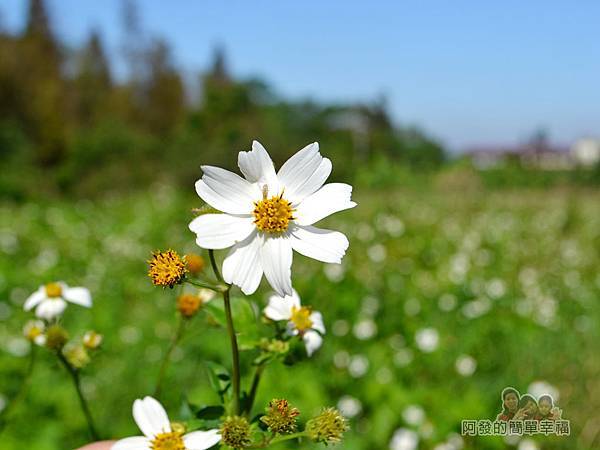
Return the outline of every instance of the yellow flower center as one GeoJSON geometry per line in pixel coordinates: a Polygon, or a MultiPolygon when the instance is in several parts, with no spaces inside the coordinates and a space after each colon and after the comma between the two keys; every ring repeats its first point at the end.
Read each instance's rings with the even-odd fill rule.
{"type": "Polygon", "coordinates": [[[287,230],[290,220],[293,220],[291,203],[283,198],[283,194],[267,198],[266,192],[264,192],[262,201],[255,202],[255,208],[253,212],[255,218],[254,223],[259,230],[271,233],[283,232],[287,230]]]}
{"type": "Polygon", "coordinates": [[[168,250],[164,252],[154,252],[151,260],[148,261],[150,266],[148,276],[151,278],[154,285],[172,288],[175,284],[182,282],[186,272],[186,267],[184,262],[174,250],[168,250]]]}
{"type": "Polygon", "coordinates": [[[182,437],[181,433],[173,431],[174,432],[170,432],[157,434],[151,442],[151,450],[186,450],[182,437]]]}
{"type": "Polygon", "coordinates": [[[300,332],[304,331],[311,328],[313,324],[312,320],[310,319],[311,311],[308,307],[300,307],[300,308],[293,306],[290,320],[300,332]]]}
{"type": "Polygon", "coordinates": [[[50,298],[56,298],[61,296],[62,294],[62,287],[57,283],[49,283],[45,285],[45,287],[46,295],[50,298]]]}

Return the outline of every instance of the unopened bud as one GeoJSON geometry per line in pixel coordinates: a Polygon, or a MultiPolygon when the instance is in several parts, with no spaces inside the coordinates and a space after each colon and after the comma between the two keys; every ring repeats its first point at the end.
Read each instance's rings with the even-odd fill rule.
{"type": "Polygon", "coordinates": [[[228,416],[222,424],[220,431],[222,443],[236,449],[242,449],[248,447],[251,443],[251,434],[250,425],[246,418],[238,416],[228,416]]]}
{"type": "Polygon", "coordinates": [[[189,253],[184,256],[184,260],[186,264],[186,267],[189,273],[193,274],[197,274],[203,271],[205,266],[205,262],[203,258],[199,255],[194,253],[189,253]]]}
{"type": "Polygon", "coordinates": [[[103,339],[103,335],[100,334],[94,331],[87,331],[83,337],[83,344],[87,349],[92,350],[99,348],[102,343],[103,339]]]}
{"type": "Polygon", "coordinates": [[[289,402],[284,399],[274,399],[269,402],[269,404],[266,410],[266,414],[260,420],[267,425],[270,431],[276,434],[289,434],[296,431],[296,425],[297,417],[300,413],[297,408],[290,407],[289,402]]]}
{"type": "Polygon", "coordinates": [[[345,419],[337,409],[330,407],[328,408],[324,408],[320,414],[306,423],[306,431],[311,439],[317,442],[328,444],[333,444],[341,441],[343,434],[347,431],[348,427],[345,419]]]}
{"type": "Polygon", "coordinates": [[[49,327],[46,332],[46,341],[45,345],[50,349],[55,350],[61,350],[67,342],[69,337],[67,332],[64,328],[57,324],[56,324],[49,327]]]}

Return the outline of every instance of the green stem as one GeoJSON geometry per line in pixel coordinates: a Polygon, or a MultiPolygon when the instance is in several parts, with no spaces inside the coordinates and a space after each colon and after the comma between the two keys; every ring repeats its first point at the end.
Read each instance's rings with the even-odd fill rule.
{"type": "Polygon", "coordinates": [[[307,431],[302,431],[304,432],[299,432],[286,435],[279,435],[265,441],[259,444],[254,445],[246,448],[255,449],[264,448],[276,443],[283,442],[289,440],[296,439],[308,436],[307,431]]]}
{"type": "Polygon", "coordinates": [[[259,364],[256,368],[255,374],[253,379],[246,409],[246,413],[249,415],[251,414],[253,405],[255,400],[257,391],[261,378],[263,372],[265,368],[265,364],[259,364]]]}
{"type": "Polygon", "coordinates": [[[22,382],[17,393],[12,401],[8,405],[0,415],[0,432],[4,429],[8,422],[11,414],[16,405],[18,405],[25,397],[29,387],[36,359],[36,345],[32,342],[30,342],[30,355],[27,367],[22,379],[22,382]]]}
{"type": "Polygon", "coordinates": [[[225,289],[227,289],[227,287],[223,285],[215,285],[208,283],[200,281],[187,279],[186,278],[185,282],[194,286],[208,289],[212,290],[216,292],[221,292],[225,289]]]}
{"type": "Polygon", "coordinates": [[[233,412],[236,416],[240,414],[240,378],[239,355],[237,340],[234,327],[229,293],[229,289],[223,292],[224,305],[226,314],[227,328],[230,339],[230,343],[232,351],[232,358],[233,360],[232,369],[233,405],[233,412]]]}
{"type": "Polygon", "coordinates": [[[210,249],[209,252],[209,257],[211,264],[213,270],[218,281],[219,281],[224,284],[224,281],[217,266],[214,254],[214,250],[210,249]]]}
{"type": "Polygon", "coordinates": [[[88,428],[91,438],[95,441],[99,440],[99,436],[97,432],[86,400],[81,389],[80,379],[78,370],[72,367],[66,359],[62,353],[62,350],[58,350],[57,355],[59,359],[63,364],[71,376],[79,399],[81,408],[83,412],[87,422],[88,428]]]}
{"type": "Polygon", "coordinates": [[[154,397],[159,398],[161,393],[162,385],[170,359],[172,353],[179,342],[183,334],[185,328],[186,320],[180,314],[176,331],[172,338],[169,346],[166,352],[162,361],[154,393],[154,397]]]}

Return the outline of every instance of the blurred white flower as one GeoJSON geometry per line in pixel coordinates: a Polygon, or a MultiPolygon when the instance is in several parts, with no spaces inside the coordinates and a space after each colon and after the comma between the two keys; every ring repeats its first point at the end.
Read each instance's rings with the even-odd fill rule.
{"type": "Polygon", "coordinates": [[[542,380],[538,380],[533,382],[529,385],[527,389],[527,393],[531,394],[534,398],[538,399],[541,395],[547,394],[551,395],[555,402],[559,401],[560,395],[559,390],[554,386],[546,381],[542,380]]]}
{"type": "Polygon", "coordinates": [[[126,344],[134,344],[138,342],[142,338],[142,334],[140,329],[132,325],[127,325],[120,328],[119,332],[119,336],[122,342],[126,344]]]}
{"type": "Polygon", "coordinates": [[[404,304],[404,309],[405,313],[409,316],[416,316],[421,310],[421,306],[419,301],[415,298],[408,298],[404,304]]]}
{"type": "Polygon", "coordinates": [[[434,328],[424,328],[417,331],[415,335],[416,344],[418,348],[422,351],[427,353],[435,351],[437,349],[439,342],[439,336],[438,331],[434,328]]]}
{"type": "Polygon", "coordinates": [[[302,306],[297,292],[293,290],[292,295],[283,297],[276,295],[272,295],[269,299],[268,305],[264,310],[265,317],[275,321],[287,320],[288,324],[288,333],[295,336],[300,336],[304,342],[308,356],[312,356],[313,353],[321,347],[325,332],[325,328],[321,313],[302,306]]]}
{"type": "Polygon", "coordinates": [[[368,358],[364,355],[355,355],[351,357],[348,366],[348,370],[351,376],[355,378],[359,378],[365,375],[369,368],[369,362],[368,358]]]}
{"type": "Polygon", "coordinates": [[[471,375],[475,372],[477,365],[476,360],[472,357],[468,355],[460,355],[456,360],[455,365],[456,371],[461,375],[466,377],[471,375]]]}
{"type": "Polygon", "coordinates": [[[366,340],[370,339],[376,335],[377,331],[377,325],[372,319],[368,318],[369,319],[362,319],[354,325],[353,329],[353,333],[356,338],[360,340],[366,340]]]}
{"type": "Polygon", "coordinates": [[[409,429],[404,428],[400,428],[395,431],[390,442],[389,447],[390,450],[414,450],[417,448],[419,440],[418,434],[414,431],[409,429]]]}
{"type": "Polygon", "coordinates": [[[518,450],[539,450],[539,447],[535,441],[531,439],[527,438],[526,438],[522,440],[521,440],[518,445],[518,450]]]}
{"type": "Polygon", "coordinates": [[[422,424],[425,419],[425,412],[421,406],[417,405],[407,405],[402,412],[402,416],[405,422],[410,425],[416,426],[422,424]]]}
{"type": "Polygon", "coordinates": [[[454,295],[446,293],[441,296],[438,301],[438,306],[440,310],[448,312],[453,310],[456,307],[457,301],[456,297],[454,295]]]}
{"type": "Polygon", "coordinates": [[[348,321],[347,321],[343,319],[338,319],[333,323],[332,327],[332,331],[335,336],[339,336],[341,337],[347,335],[350,329],[350,325],[349,325],[348,321]]]}
{"type": "Polygon", "coordinates": [[[373,229],[368,223],[362,222],[361,221],[356,228],[356,237],[360,240],[364,242],[366,242],[374,238],[375,234],[374,230],[373,229]]]}
{"type": "Polygon", "coordinates": [[[25,325],[23,331],[24,336],[30,341],[40,346],[45,345],[46,341],[46,337],[44,333],[46,328],[45,323],[39,320],[29,320],[25,325]]]}
{"type": "Polygon", "coordinates": [[[323,268],[324,273],[327,278],[332,282],[337,283],[344,279],[345,271],[343,264],[325,264],[323,268]]]}
{"type": "Polygon", "coordinates": [[[369,258],[372,262],[378,263],[382,262],[386,259],[387,253],[386,248],[381,244],[375,244],[367,249],[367,254],[369,258]]]}
{"type": "Polygon", "coordinates": [[[361,306],[361,312],[366,315],[373,316],[378,312],[380,306],[380,302],[378,298],[373,296],[367,296],[363,298],[361,306]]]}
{"type": "Polygon", "coordinates": [[[501,279],[495,278],[489,282],[486,286],[486,293],[491,297],[496,299],[504,296],[506,292],[506,288],[505,284],[501,279]]]}
{"type": "Polygon", "coordinates": [[[126,438],[118,441],[112,446],[110,450],[163,450],[172,449],[205,450],[217,444],[221,439],[218,428],[205,431],[195,431],[184,434],[180,431],[173,430],[171,423],[163,406],[155,398],[147,397],[135,400],[133,406],[133,417],[144,436],[126,438]]]}
{"type": "Polygon", "coordinates": [[[333,361],[335,366],[340,369],[345,368],[349,365],[350,361],[350,356],[348,352],[344,351],[339,351],[334,354],[333,361]]]}
{"type": "Polygon", "coordinates": [[[80,305],[88,308],[92,306],[92,301],[90,291],[83,287],[69,287],[65,282],[53,282],[42,286],[35,292],[28,297],[24,304],[25,311],[28,311],[35,307],[35,312],[36,316],[49,321],[61,315],[67,307],[67,302],[80,305]]]}
{"type": "Polygon", "coordinates": [[[396,352],[394,356],[394,362],[397,367],[404,367],[411,363],[413,359],[413,353],[411,349],[405,348],[406,349],[401,349],[396,352]]]}
{"type": "Polygon", "coordinates": [[[238,165],[245,178],[218,167],[202,166],[203,176],[196,183],[196,191],[203,200],[221,213],[199,215],[189,225],[190,230],[196,234],[196,244],[202,248],[215,249],[231,248],[223,263],[222,275],[225,281],[239,286],[246,295],[251,294],[257,289],[263,274],[276,292],[282,297],[292,295],[291,270],[293,250],[306,256],[327,263],[340,263],[349,244],[345,235],[339,232],[316,228],[313,224],[334,213],[357,206],[351,199],[352,186],[340,183],[324,184],[331,172],[331,161],[320,156],[318,143],[310,144],[295,154],[275,173],[273,162],[264,147],[255,140],[252,145],[252,151],[238,153],[238,165]]]}
{"type": "Polygon", "coordinates": [[[358,415],[362,410],[362,406],[361,402],[357,399],[349,395],[345,395],[340,398],[337,404],[337,408],[339,409],[343,416],[348,418],[352,418],[358,415]]]}

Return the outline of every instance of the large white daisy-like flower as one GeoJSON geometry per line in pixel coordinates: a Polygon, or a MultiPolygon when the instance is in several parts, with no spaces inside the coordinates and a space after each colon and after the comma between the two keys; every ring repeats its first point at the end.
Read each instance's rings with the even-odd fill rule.
{"type": "Polygon", "coordinates": [[[251,294],[256,290],[264,273],[274,290],[282,296],[292,294],[291,274],[292,254],[294,250],[308,257],[329,263],[340,263],[349,244],[345,235],[339,232],[314,227],[313,224],[333,213],[354,207],[356,203],[351,200],[352,187],[348,184],[336,183],[324,184],[332,169],[331,161],[320,156],[318,143],[310,144],[291,157],[276,174],[272,160],[260,142],[253,141],[252,151],[239,153],[238,165],[245,178],[223,169],[210,166],[202,166],[203,176],[195,185],[197,193],[203,200],[222,214],[204,214],[194,219],[188,227],[197,235],[196,243],[201,247],[209,249],[222,249],[232,247],[223,263],[223,277],[226,282],[239,286],[245,294],[251,294]]]}
{"type": "Polygon", "coordinates": [[[62,314],[67,306],[67,302],[77,304],[88,308],[92,306],[92,300],[90,292],[87,288],[81,287],[69,287],[65,282],[54,282],[41,286],[38,290],[28,297],[24,304],[24,308],[27,312],[36,306],[35,313],[37,317],[48,320],[48,321],[62,314]]]}
{"type": "Polygon", "coordinates": [[[112,446],[110,450],[205,450],[217,444],[221,438],[218,428],[206,431],[196,431],[185,434],[179,431],[173,430],[165,409],[156,399],[148,396],[143,399],[135,400],[133,406],[133,417],[144,436],[126,438],[118,441],[112,446]]]}
{"type": "Polygon", "coordinates": [[[301,336],[305,344],[308,356],[312,356],[313,353],[321,347],[323,340],[322,334],[326,334],[322,316],[320,312],[314,311],[307,307],[301,306],[301,302],[297,292],[294,289],[291,296],[281,297],[277,295],[272,295],[269,299],[268,306],[263,310],[266,317],[272,320],[277,321],[285,320],[288,321],[287,330],[292,335],[297,335],[301,336]]]}

